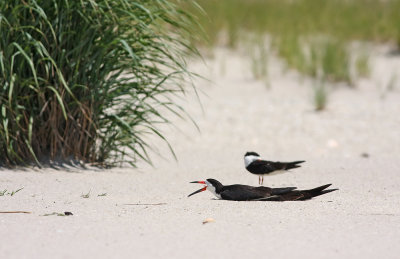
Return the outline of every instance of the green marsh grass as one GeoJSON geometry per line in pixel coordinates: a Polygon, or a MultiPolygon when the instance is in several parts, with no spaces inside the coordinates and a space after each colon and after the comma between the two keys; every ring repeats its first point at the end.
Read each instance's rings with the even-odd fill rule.
{"type": "Polygon", "coordinates": [[[370,74],[369,57],[367,53],[364,52],[362,53],[356,57],[355,64],[356,72],[358,76],[363,77],[368,77],[370,74]]]}
{"type": "Polygon", "coordinates": [[[324,82],[319,80],[320,81],[316,82],[313,88],[313,94],[314,106],[316,111],[321,111],[325,109],[327,104],[328,99],[328,95],[326,87],[324,82]]]}
{"type": "Polygon", "coordinates": [[[324,76],[326,81],[327,80],[335,82],[340,81],[350,82],[350,54],[347,49],[347,45],[343,42],[329,37],[316,36],[302,37],[294,35],[286,35],[275,40],[274,46],[278,49],[278,53],[286,62],[290,68],[293,68],[304,74],[314,77],[324,76]]]}
{"type": "Polygon", "coordinates": [[[307,59],[306,61],[306,56],[302,47],[302,45],[297,35],[288,34],[274,39],[274,46],[278,51],[279,56],[282,57],[290,68],[297,68],[301,72],[306,72],[307,67],[306,65],[307,59]]]}
{"type": "Polygon", "coordinates": [[[397,74],[392,74],[391,78],[390,79],[387,84],[386,89],[388,91],[392,91],[396,88],[397,80],[398,82],[397,78],[397,74]]]}
{"type": "Polygon", "coordinates": [[[400,9],[400,0],[387,0],[383,1],[369,0],[359,0],[355,1],[341,0],[324,1],[316,0],[253,0],[249,1],[239,0],[197,0],[199,4],[207,15],[203,15],[192,9],[197,15],[201,24],[208,35],[214,35],[210,38],[210,42],[218,42],[218,34],[223,30],[236,29],[237,32],[228,34],[237,35],[229,41],[241,40],[240,30],[267,33],[276,36],[289,34],[302,35],[325,34],[346,41],[350,40],[387,41],[397,41],[400,37],[400,17],[397,13],[400,9]]]}
{"type": "Polygon", "coordinates": [[[133,167],[138,159],[149,161],[148,146],[143,137],[151,133],[165,140],[158,128],[159,123],[169,123],[162,110],[181,117],[186,117],[185,111],[173,102],[172,96],[184,94],[187,90],[185,82],[192,74],[187,70],[185,58],[188,54],[197,56],[197,50],[190,44],[194,19],[175,2],[165,0],[151,1],[100,0],[96,1],[64,0],[0,1],[0,165],[9,166],[57,161],[80,161],[102,166],[111,166],[129,162],[133,167]]]}
{"type": "Polygon", "coordinates": [[[327,40],[312,47],[320,50],[321,67],[324,75],[329,81],[343,81],[350,82],[350,56],[344,43],[336,40],[327,40]]]}
{"type": "Polygon", "coordinates": [[[254,78],[260,80],[268,80],[268,47],[264,37],[260,37],[259,35],[250,40],[250,42],[248,48],[250,53],[251,71],[254,78]]]}
{"type": "MultiPolygon", "coordinates": [[[[198,14],[199,20],[209,38],[209,45],[214,46],[221,42],[218,36],[225,31],[228,38],[223,41],[227,46],[237,46],[239,41],[247,40],[244,34],[251,32],[262,35],[268,34],[272,37],[273,46],[281,57],[285,60],[289,67],[294,68],[307,75],[315,77],[320,65],[326,76],[326,80],[350,82],[348,43],[354,40],[381,42],[399,42],[400,36],[400,0],[377,1],[373,0],[359,0],[355,1],[341,0],[324,1],[318,0],[253,0],[249,1],[239,0],[197,0],[199,4],[207,15],[198,14]],[[319,42],[316,47],[313,39],[309,44],[307,39],[319,38],[321,34],[330,40],[323,42],[319,42]],[[312,45],[311,57],[304,53],[304,49],[310,48],[308,44],[312,45]]],[[[362,65],[360,71],[362,76],[366,73],[365,60],[361,60],[356,66],[362,65]]]]}

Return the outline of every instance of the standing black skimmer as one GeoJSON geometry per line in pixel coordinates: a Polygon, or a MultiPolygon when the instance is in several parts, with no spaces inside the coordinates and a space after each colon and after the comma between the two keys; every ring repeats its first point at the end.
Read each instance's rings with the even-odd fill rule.
{"type": "Polygon", "coordinates": [[[253,174],[259,175],[259,185],[263,184],[264,175],[271,175],[278,172],[283,170],[287,170],[300,167],[300,165],[297,165],[306,161],[283,162],[275,162],[263,160],[260,157],[256,152],[247,152],[244,156],[244,160],[245,166],[248,171],[253,174]]]}
{"type": "Polygon", "coordinates": [[[207,190],[211,191],[214,195],[220,199],[238,201],[288,201],[305,200],[334,191],[339,189],[325,189],[332,185],[329,184],[307,190],[295,190],[298,188],[296,187],[271,188],[262,186],[256,187],[237,184],[225,186],[215,179],[208,179],[205,181],[194,181],[190,183],[198,183],[206,185],[188,196],[189,197],[197,193],[207,190]]]}

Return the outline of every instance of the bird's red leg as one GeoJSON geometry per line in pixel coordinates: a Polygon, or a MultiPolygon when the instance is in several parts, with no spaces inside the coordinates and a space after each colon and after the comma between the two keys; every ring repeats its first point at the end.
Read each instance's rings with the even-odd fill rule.
{"type": "Polygon", "coordinates": [[[263,185],[263,182],[264,176],[262,176],[262,180],[261,185],[263,185]]]}
{"type": "Polygon", "coordinates": [[[261,182],[261,180],[260,175],[259,177],[259,186],[261,182]]]}

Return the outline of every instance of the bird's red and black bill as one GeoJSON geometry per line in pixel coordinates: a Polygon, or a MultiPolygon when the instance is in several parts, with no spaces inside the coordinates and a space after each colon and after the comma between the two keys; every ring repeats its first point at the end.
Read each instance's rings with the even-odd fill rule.
{"type": "MultiPolygon", "coordinates": [[[[201,192],[206,190],[207,189],[207,185],[202,188],[194,192],[187,196],[189,197],[193,195],[201,192]]],[[[206,184],[205,181],[194,181],[192,182],[189,183],[193,183],[206,184]]]]}

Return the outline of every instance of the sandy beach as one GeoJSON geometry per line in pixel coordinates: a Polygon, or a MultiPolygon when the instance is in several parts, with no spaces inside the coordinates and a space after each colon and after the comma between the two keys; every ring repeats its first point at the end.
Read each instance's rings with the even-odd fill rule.
{"type": "Polygon", "coordinates": [[[178,156],[177,163],[171,156],[165,143],[155,138],[150,140],[164,157],[153,155],[154,167],[140,163],[138,168],[88,169],[68,167],[63,169],[0,169],[0,191],[8,190],[0,199],[0,211],[27,211],[31,214],[0,214],[0,258],[258,258],[398,258],[400,250],[400,77],[392,89],[387,89],[388,82],[395,72],[400,70],[400,55],[390,55],[387,47],[377,47],[371,58],[372,73],[370,78],[357,80],[355,89],[339,85],[330,87],[327,109],[316,113],[312,105],[312,81],[286,68],[275,56],[269,60],[269,86],[252,78],[246,52],[235,52],[224,49],[215,49],[215,58],[192,62],[191,68],[210,80],[196,79],[195,84],[200,92],[201,106],[193,92],[186,100],[179,100],[197,123],[200,131],[188,120],[173,119],[175,126],[163,126],[162,130],[178,156]],[[286,173],[264,178],[264,185],[273,187],[296,186],[301,189],[315,187],[329,183],[340,190],[303,202],[237,202],[217,200],[207,191],[188,198],[188,194],[201,187],[189,181],[214,178],[225,184],[239,183],[258,186],[258,177],[250,174],[244,169],[243,156],[246,151],[256,151],[269,160],[306,160],[302,167],[286,173]],[[43,215],[71,211],[73,216],[43,215]],[[205,218],[211,218],[215,221],[203,225],[205,218]],[[24,188],[13,195],[7,193],[24,188]]]}

